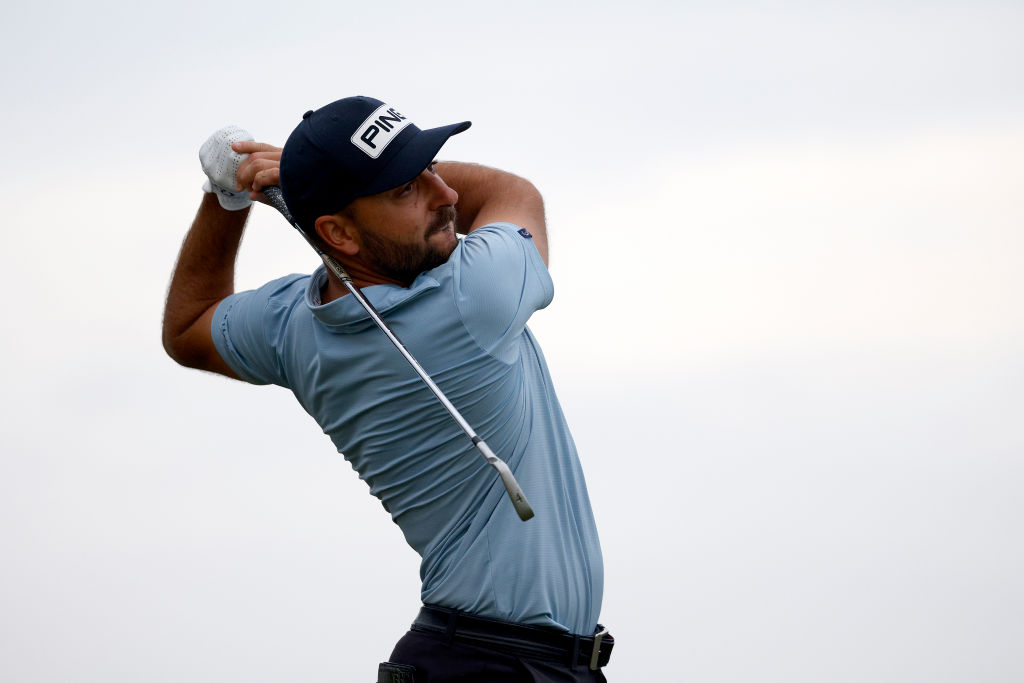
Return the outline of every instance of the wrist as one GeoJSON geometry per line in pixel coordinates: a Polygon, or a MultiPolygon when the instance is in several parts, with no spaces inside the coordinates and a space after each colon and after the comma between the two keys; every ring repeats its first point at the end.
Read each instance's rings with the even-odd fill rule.
{"type": "Polygon", "coordinates": [[[252,203],[248,191],[238,191],[230,190],[214,183],[208,177],[202,187],[205,193],[215,194],[221,207],[229,211],[237,211],[248,208],[252,203]]]}

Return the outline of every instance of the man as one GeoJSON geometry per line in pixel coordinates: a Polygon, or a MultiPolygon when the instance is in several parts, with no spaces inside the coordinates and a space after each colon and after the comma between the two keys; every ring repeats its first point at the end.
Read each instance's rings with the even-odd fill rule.
{"type": "Polygon", "coordinates": [[[554,293],[547,270],[546,228],[541,196],[528,181],[481,165],[433,161],[446,139],[469,128],[468,122],[423,131],[395,108],[371,98],[353,96],[306,114],[282,149],[250,140],[240,129],[219,130],[201,149],[207,192],[181,250],[167,299],[163,337],[166,350],[177,362],[256,384],[277,384],[291,390],[383,504],[421,559],[423,609],[379,673],[381,681],[601,681],[612,641],[597,624],[604,580],[601,553],[581,467],[539,347],[525,324],[534,311],[548,305],[554,293]],[[497,476],[338,279],[322,267],[310,276],[290,275],[251,291],[233,294],[234,261],[251,200],[263,199],[261,189],[279,184],[295,221],[329,254],[335,257],[456,407],[511,468],[533,506],[536,518],[520,522],[497,476]]]}

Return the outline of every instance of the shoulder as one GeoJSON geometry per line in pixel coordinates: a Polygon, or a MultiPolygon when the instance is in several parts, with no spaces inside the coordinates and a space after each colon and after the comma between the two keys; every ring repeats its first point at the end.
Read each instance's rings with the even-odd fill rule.
{"type": "Polygon", "coordinates": [[[529,259],[536,257],[541,266],[545,267],[531,232],[525,228],[511,222],[493,222],[472,231],[462,240],[463,249],[462,254],[463,259],[478,257],[488,253],[494,256],[518,256],[529,259]]]}
{"type": "Polygon", "coordinates": [[[479,346],[493,353],[500,353],[499,346],[513,344],[534,312],[547,306],[553,298],[554,290],[549,273],[529,231],[513,223],[489,223],[477,229],[464,238],[452,268],[455,301],[465,326],[476,339],[479,346]]]}
{"type": "Polygon", "coordinates": [[[545,306],[553,294],[553,287],[548,270],[530,232],[517,224],[506,222],[494,222],[478,228],[464,238],[454,266],[456,285],[464,294],[473,291],[479,293],[504,291],[503,298],[516,292],[535,288],[542,292],[545,306]]]}
{"type": "Polygon", "coordinates": [[[258,288],[234,293],[223,300],[219,307],[225,314],[230,310],[238,306],[244,306],[251,310],[271,308],[277,309],[289,308],[303,301],[309,286],[310,275],[292,274],[268,282],[258,288]]]}
{"type": "Polygon", "coordinates": [[[504,221],[492,222],[475,229],[466,236],[465,239],[475,238],[474,239],[488,238],[488,236],[507,235],[507,236],[516,235],[524,239],[532,239],[532,235],[529,231],[515,223],[504,221]]]}
{"type": "Polygon", "coordinates": [[[297,298],[301,300],[305,294],[311,281],[311,276],[307,274],[290,274],[268,282],[255,291],[269,300],[282,301],[289,301],[297,298]]]}

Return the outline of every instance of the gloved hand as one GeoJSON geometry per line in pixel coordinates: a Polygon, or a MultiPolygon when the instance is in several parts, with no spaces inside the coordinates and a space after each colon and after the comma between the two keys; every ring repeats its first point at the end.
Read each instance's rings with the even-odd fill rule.
{"type": "Polygon", "coordinates": [[[208,178],[203,187],[203,191],[216,193],[220,204],[225,210],[236,211],[246,208],[252,204],[247,190],[235,190],[238,186],[236,176],[240,164],[248,155],[236,153],[231,147],[232,143],[240,141],[253,141],[254,139],[247,131],[236,125],[231,125],[220,129],[211,135],[200,148],[199,155],[203,170],[208,178]]]}

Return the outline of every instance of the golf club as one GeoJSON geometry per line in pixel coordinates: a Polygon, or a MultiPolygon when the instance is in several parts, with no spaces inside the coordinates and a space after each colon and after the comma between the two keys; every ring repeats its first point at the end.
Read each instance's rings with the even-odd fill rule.
{"type": "Polygon", "coordinates": [[[293,218],[284,201],[280,188],[273,186],[263,188],[262,192],[272,206],[277,209],[319,255],[328,269],[340,280],[365,310],[377,326],[390,340],[464,432],[490,465],[497,471],[516,511],[521,520],[526,521],[533,517],[534,513],[521,488],[507,464],[499,458],[494,453],[463,417],[389,327],[369,300],[365,297],[339,262],[320,248],[293,218]]]}

